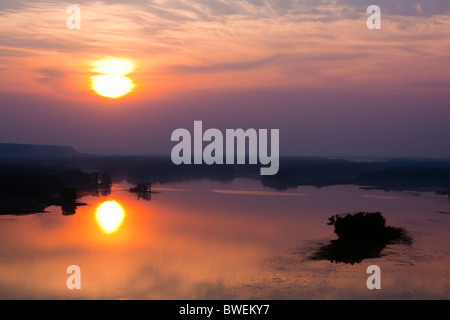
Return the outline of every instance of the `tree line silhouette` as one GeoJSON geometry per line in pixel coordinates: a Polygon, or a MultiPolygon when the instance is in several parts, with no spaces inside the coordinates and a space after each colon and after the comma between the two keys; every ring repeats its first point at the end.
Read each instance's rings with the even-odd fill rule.
{"type": "Polygon", "coordinates": [[[106,173],[88,173],[77,169],[62,167],[52,167],[16,165],[0,164],[0,214],[23,214],[44,212],[47,207],[53,205],[61,206],[63,214],[67,215],[74,214],[78,205],[83,205],[76,202],[76,199],[84,195],[105,196],[111,192],[112,178],[106,173]]]}

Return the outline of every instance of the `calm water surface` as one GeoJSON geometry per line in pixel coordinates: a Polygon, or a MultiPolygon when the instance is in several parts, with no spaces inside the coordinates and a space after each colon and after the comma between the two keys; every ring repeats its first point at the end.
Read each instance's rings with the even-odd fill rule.
{"type": "Polygon", "coordinates": [[[354,186],[335,186],[318,189],[314,187],[300,187],[283,193],[263,188],[258,181],[237,179],[229,183],[210,181],[195,181],[154,186],[155,193],[150,201],[138,200],[136,195],[126,191],[129,185],[116,184],[108,197],[86,197],[80,200],[89,205],[78,208],[75,215],[63,216],[59,207],[50,207],[46,213],[23,216],[0,215],[0,299],[67,299],[76,298],[99,299],[401,299],[450,299],[450,213],[449,198],[428,193],[390,192],[360,189],[354,186]],[[390,225],[407,229],[414,241],[412,245],[391,245],[384,249],[382,258],[368,259],[353,265],[309,260],[310,256],[322,245],[334,238],[333,228],[327,225],[327,218],[334,214],[359,211],[381,211],[390,225]],[[380,266],[382,271],[382,290],[371,291],[366,288],[367,267],[373,264],[380,266]],[[81,290],[68,290],[66,285],[68,265],[78,265],[81,269],[81,290]]]}

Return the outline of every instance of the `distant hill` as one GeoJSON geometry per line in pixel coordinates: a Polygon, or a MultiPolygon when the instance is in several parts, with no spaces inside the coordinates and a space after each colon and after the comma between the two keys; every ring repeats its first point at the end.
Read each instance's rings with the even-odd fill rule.
{"type": "Polygon", "coordinates": [[[50,157],[73,156],[80,155],[73,147],[69,146],[40,145],[19,144],[7,143],[0,143],[0,158],[27,158],[50,157]]]}

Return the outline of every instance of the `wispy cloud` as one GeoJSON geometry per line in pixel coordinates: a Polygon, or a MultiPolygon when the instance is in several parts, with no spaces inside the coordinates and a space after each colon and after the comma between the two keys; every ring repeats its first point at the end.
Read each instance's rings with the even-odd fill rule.
{"type": "Polygon", "coordinates": [[[1,2],[0,39],[2,56],[0,63],[25,70],[30,63],[33,70],[57,68],[67,73],[79,73],[88,60],[107,55],[129,56],[139,61],[142,77],[152,77],[152,81],[166,82],[176,86],[184,74],[197,75],[196,85],[244,86],[258,78],[258,85],[305,86],[356,85],[367,82],[389,85],[389,82],[407,82],[424,75],[431,81],[448,80],[448,76],[442,74],[442,64],[449,64],[450,36],[449,5],[447,1],[378,1],[383,13],[383,30],[372,32],[365,27],[367,5],[355,0],[264,0],[183,0],[125,1],[115,0],[93,1],[81,0],[76,2],[81,8],[82,30],[67,30],[66,25],[68,1],[19,1],[1,2]],[[211,75],[234,73],[234,78],[211,78],[211,75]]]}
{"type": "Polygon", "coordinates": [[[280,55],[270,57],[253,60],[243,61],[236,61],[228,63],[222,63],[206,65],[176,65],[170,68],[172,70],[176,72],[187,73],[213,73],[235,71],[246,70],[250,70],[263,67],[271,64],[283,57],[280,55]]]}

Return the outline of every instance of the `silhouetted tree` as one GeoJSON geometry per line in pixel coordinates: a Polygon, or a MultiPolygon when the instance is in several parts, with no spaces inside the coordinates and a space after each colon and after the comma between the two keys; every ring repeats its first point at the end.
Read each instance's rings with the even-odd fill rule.
{"type": "Polygon", "coordinates": [[[94,196],[108,196],[111,192],[112,183],[112,179],[110,175],[107,173],[103,173],[93,172],[95,173],[91,173],[91,178],[92,188],[90,194],[94,196]]]}
{"type": "Polygon", "coordinates": [[[63,215],[72,215],[76,213],[76,205],[77,193],[75,189],[70,187],[65,187],[61,190],[60,197],[60,203],[63,215]]]}
{"type": "Polygon", "coordinates": [[[77,198],[77,194],[75,189],[70,187],[65,187],[61,190],[60,197],[60,198],[62,202],[75,202],[77,198]]]}
{"type": "Polygon", "coordinates": [[[137,193],[137,199],[139,200],[143,200],[150,201],[151,199],[151,192],[152,194],[151,187],[151,183],[139,183],[134,187],[129,189],[129,192],[136,193],[137,193]]]}
{"type": "Polygon", "coordinates": [[[321,260],[325,259],[337,263],[341,262],[350,264],[359,263],[363,260],[369,258],[376,258],[380,257],[383,250],[388,244],[396,243],[411,244],[412,240],[404,229],[386,226],[386,221],[380,212],[369,213],[365,212],[361,212],[354,214],[348,214],[344,216],[336,215],[329,218],[328,225],[334,226],[334,231],[339,238],[335,240],[331,240],[329,244],[321,247],[312,256],[312,260],[321,260]]]}
{"type": "Polygon", "coordinates": [[[129,190],[130,192],[145,193],[151,192],[151,183],[138,183],[134,188],[130,188],[129,190]]]}
{"type": "Polygon", "coordinates": [[[386,225],[386,221],[380,212],[368,213],[364,212],[360,212],[352,215],[348,214],[343,217],[336,215],[329,218],[328,225],[334,225],[334,231],[341,241],[347,241],[376,239],[382,237],[383,239],[386,235],[387,230],[386,225]]]}
{"type": "Polygon", "coordinates": [[[99,177],[99,181],[98,182],[99,186],[104,187],[111,186],[112,184],[112,179],[110,175],[106,173],[101,173],[99,177]]]}

